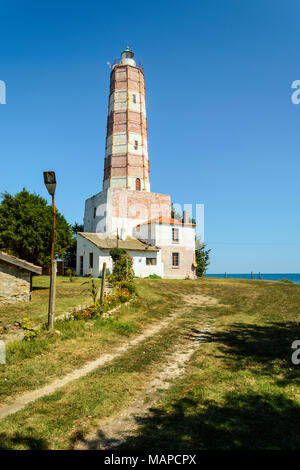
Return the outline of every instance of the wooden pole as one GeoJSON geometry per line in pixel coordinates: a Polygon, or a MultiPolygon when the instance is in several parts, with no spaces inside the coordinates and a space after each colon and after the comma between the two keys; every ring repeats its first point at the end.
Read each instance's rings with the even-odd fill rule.
{"type": "Polygon", "coordinates": [[[55,235],[55,217],[56,211],[55,204],[54,195],[52,195],[52,201],[53,215],[52,232],[52,239],[51,256],[51,267],[54,259],[54,253],[55,235]]]}
{"type": "Polygon", "coordinates": [[[56,261],[54,261],[54,256],[55,234],[55,215],[56,211],[55,204],[54,195],[52,195],[53,220],[52,227],[52,237],[51,256],[50,279],[50,291],[49,298],[48,321],[48,329],[52,329],[54,324],[55,302],[56,277],[56,269],[57,271],[56,261]]]}
{"type": "Polygon", "coordinates": [[[225,272],[225,280],[227,277],[227,272],[225,272]]]}
{"type": "Polygon", "coordinates": [[[48,329],[52,329],[54,325],[55,304],[56,281],[56,263],[55,259],[52,263],[51,267],[50,288],[49,302],[48,319],[48,329]]]}
{"type": "Polygon", "coordinates": [[[253,272],[251,272],[251,278],[253,281],[253,272]]]}
{"type": "Polygon", "coordinates": [[[100,303],[101,307],[103,305],[104,293],[105,280],[106,272],[106,262],[103,263],[102,274],[101,286],[100,295],[100,303]]]}

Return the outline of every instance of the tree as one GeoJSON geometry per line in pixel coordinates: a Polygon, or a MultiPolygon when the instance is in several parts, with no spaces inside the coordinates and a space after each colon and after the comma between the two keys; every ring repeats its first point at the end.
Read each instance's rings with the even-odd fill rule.
{"type": "Polygon", "coordinates": [[[84,230],[84,226],[75,222],[75,223],[72,227],[73,236],[72,238],[72,242],[71,244],[66,251],[65,256],[64,258],[67,263],[68,267],[71,268],[75,269],[76,267],[76,257],[77,241],[76,236],[78,232],[83,232],[84,230]]]}
{"type": "Polygon", "coordinates": [[[196,245],[195,256],[197,265],[196,269],[196,273],[197,277],[202,277],[206,271],[210,263],[209,258],[211,249],[206,249],[205,250],[206,246],[205,244],[200,242],[198,238],[196,236],[196,245]]]}
{"type": "MultiPolygon", "coordinates": [[[[47,204],[45,199],[34,193],[29,193],[24,187],[23,190],[13,196],[6,192],[2,195],[2,199],[0,205],[0,249],[27,261],[43,266],[47,266],[50,263],[52,235],[52,206],[47,204]]],[[[55,257],[62,258],[68,248],[72,243],[72,230],[63,215],[56,211],[55,257]]]]}

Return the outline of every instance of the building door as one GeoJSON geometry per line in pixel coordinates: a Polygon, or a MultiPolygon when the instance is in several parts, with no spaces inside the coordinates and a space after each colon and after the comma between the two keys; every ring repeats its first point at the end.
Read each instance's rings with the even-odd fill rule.
{"type": "Polygon", "coordinates": [[[136,190],[139,191],[141,190],[141,181],[138,177],[136,180],[136,190]]]}
{"type": "Polygon", "coordinates": [[[83,256],[80,256],[80,271],[79,275],[82,276],[83,274],[83,256]]]}

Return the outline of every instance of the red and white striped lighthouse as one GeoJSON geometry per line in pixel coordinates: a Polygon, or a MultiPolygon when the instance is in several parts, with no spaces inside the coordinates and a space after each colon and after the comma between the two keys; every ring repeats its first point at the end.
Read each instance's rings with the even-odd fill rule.
{"type": "Polygon", "coordinates": [[[149,165],[146,110],[144,73],[141,67],[137,67],[134,58],[134,52],[128,48],[122,52],[120,62],[112,67],[110,79],[110,92],[108,110],[107,129],[103,186],[103,190],[110,188],[124,188],[130,190],[150,192],[149,165]]]}

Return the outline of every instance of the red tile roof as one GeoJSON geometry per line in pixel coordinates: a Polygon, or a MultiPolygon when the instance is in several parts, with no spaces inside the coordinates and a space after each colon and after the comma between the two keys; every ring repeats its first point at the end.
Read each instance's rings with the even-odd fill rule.
{"type": "Polygon", "coordinates": [[[144,225],[155,224],[153,223],[172,225],[191,226],[196,226],[196,224],[192,223],[184,223],[176,219],[172,218],[162,217],[158,217],[160,218],[152,219],[137,225],[137,227],[144,225]]]}

